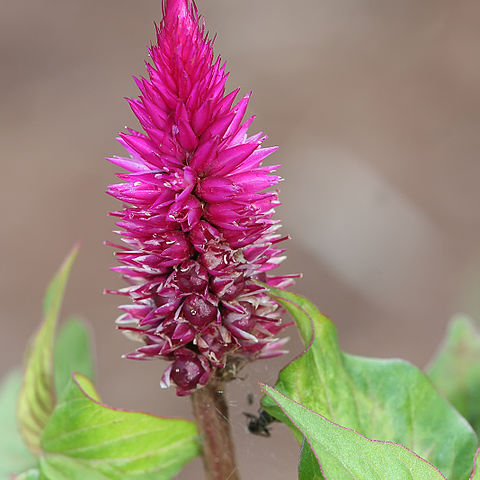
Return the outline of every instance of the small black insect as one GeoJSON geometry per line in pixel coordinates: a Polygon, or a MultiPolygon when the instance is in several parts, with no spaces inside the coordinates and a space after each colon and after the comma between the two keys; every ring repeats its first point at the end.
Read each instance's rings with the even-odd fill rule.
{"type": "Polygon", "coordinates": [[[258,410],[258,415],[254,415],[249,413],[244,413],[248,420],[247,427],[248,431],[253,434],[266,437],[270,437],[270,429],[268,428],[270,424],[277,420],[267,412],[261,408],[258,410]]]}

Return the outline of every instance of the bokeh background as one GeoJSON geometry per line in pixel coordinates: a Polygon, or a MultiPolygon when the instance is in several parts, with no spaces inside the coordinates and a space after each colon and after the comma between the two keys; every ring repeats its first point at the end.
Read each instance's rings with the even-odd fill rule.
{"type": "MultiPolygon", "coordinates": [[[[242,92],[255,91],[249,112],[258,114],[254,128],[268,132],[270,145],[281,145],[273,161],[282,163],[281,206],[277,214],[292,237],[283,271],[305,273],[294,288],[314,300],[337,324],[341,346],[348,352],[373,356],[401,356],[424,367],[441,341],[448,319],[459,310],[480,319],[480,217],[478,213],[480,169],[478,154],[480,147],[480,3],[475,0],[242,0],[197,0],[210,31],[218,33],[216,49],[229,64],[231,89],[241,86],[242,92]]],[[[39,321],[45,285],[74,242],[82,240],[81,252],[69,284],[64,314],[80,313],[87,319],[96,338],[99,389],[105,401],[111,405],[179,416],[190,410],[189,402],[158,388],[164,364],[127,362],[119,357],[133,346],[113,329],[118,298],[102,295],[102,289],[122,286],[121,280],[107,269],[115,264],[111,251],[101,241],[112,238],[113,221],[105,214],[119,205],[103,193],[117,170],[102,158],[122,152],[113,137],[127,124],[137,127],[123,97],[137,95],[131,75],[143,75],[146,46],[153,38],[153,22],[160,19],[160,0],[1,0],[0,5],[0,134],[1,156],[0,196],[1,213],[0,262],[0,374],[20,363],[28,337],[39,321]]],[[[274,384],[277,370],[291,357],[250,366],[230,388],[230,406],[243,478],[295,479],[298,448],[285,427],[274,426],[272,439],[258,438],[246,433],[243,412],[257,409],[247,404],[247,392],[259,399],[258,380],[274,384]]],[[[178,478],[202,479],[201,462],[195,460],[178,478]]],[[[291,354],[302,349],[292,329],[291,354]]]]}

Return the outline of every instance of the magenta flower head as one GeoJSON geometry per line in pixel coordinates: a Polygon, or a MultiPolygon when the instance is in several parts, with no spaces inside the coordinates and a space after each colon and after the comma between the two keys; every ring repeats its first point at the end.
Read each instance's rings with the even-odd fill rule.
{"type": "Polygon", "coordinates": [[[277,244],[286,238],[278,234],[279,222],[271,218],[278,203],[278,192],[271,189],[281,179],[272,173],[278,166],[262,166],[263,160],[277,149],[260,147],[266,137],[259,133],[248,137],[247,131],[254,117],[243,120],[250,94],[235,103],[238,90],[225,95],[226,71],[219,58],[214,59],[213,44],[192,0],[166,0],[163,4],[163,19],[157,30],[157,43],[149,49],[152,64],[147,64],[148,78],[135,79],[141,93],[138,99],[128,100],[145,133],[129,130],[117,138],[130,156],[108,159],[128,172],[117,175],[124,182],[108,186],[108,193],[125,203],[123,210],[111,213],[116,217],[124,247],[110,244],[119,249],[115,254],[122,265],[113,269],[124,276],[130,286],[114,292],[129,297],[132,302],[119,308],[124,312],[117,320],[118,328],[143,344],[125,357],[135,359],[164,358],[170,363],[161,380],[162,386],[176,385],[178,395],[188,395],[198,387],[206,385],[213,374],[232,360],[273,357],[282,353],[281,347],[285,342],[275,337],[285,326],[281,322],[279,306],[266,295],[258,280],[282,288],[290,284],[292,276],[268,276],[284,258],[277,244]]]}

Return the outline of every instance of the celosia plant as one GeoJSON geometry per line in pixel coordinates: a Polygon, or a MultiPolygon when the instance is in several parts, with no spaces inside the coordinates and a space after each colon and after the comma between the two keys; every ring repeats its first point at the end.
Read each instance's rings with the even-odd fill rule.
{"type": "Polygon", "coordinates": [[[109,159],[129,173],[118,174],[123,183],[111,185],[107,191],[125,204],[122,210],[114,213],[124,246],[115,245],[121,265],[114,267],[130,284],[116,293],[130,298],[117,322],[119,329],[142,344],[126,358],[167,360],[161,386],[176,385],[177,394],[191,396],[195,422],[115,409],[102,404],[92,382],[93,371],[88,332],[79,320],[68,321],[54,339],[60,304],[76,250],[65,261],[47,291],[43,321],[28,350],[23,378],[17,371],[6,379],[0,393],[0,476],[22,480],[166,480],[174,477],[187,462],[201,454],[207,480],[238,480],[240,476],[231,435],[224,382],[235,379],[235,370],[248,361],[280,355],[286,338],[279,335],[288,322],[281,322],[281,313],[293,317],[306,350],[280,372],[276,388],[261,386],[265,394],[259,414],[247,413],[245,434],[269,435],[274,418],[290,427],[301,447],[298,475],[300,480],[404,480],[480,480],[480,470],[476,467],[480,426],[480,336],[470,319],[460,317],[453,322],[445,347],[426,374],[402,360],[377,360],[348,355],[340,350],[334,325],[306,299],[285,290],[294,277],[269,274],[283,259],[278,221],[272,218],[278,201],[276,167],[261,163],[276,149],[261,147],[266,136],[246,134],[254,118],[244,119],[249,95],[235,102],[238,90],[225,94],[226,73],[219,58],[215,59],[208,34],[192,0],[165,0],[156,43],[149,51],[152,63],[147,65],[148,79],[136,80],[142,94],[129,102],[143,130],[120,134],[119,140],[130,156],[109,159]],[[16,408],[18,429],[13,415],[16,408]]]}
{"type": "Polygon", "coordinates": [[[162,358],[171,362],[162,378],[162,387],[174,381],[179,395],[186,395],[207,384],[214,370],[223,368],[239,356],[249,359],[272,357],[281,354],[284,341],[275,338],[283,327],[277,302],[273,301],[258,282],[284,287],[289,284],[289,277],[268,275],[284,258],[277,244],[285,239],[278,231],[280,224],[272,218],[278,202],[278,191],[267,190],[281,180],[272,173],[279,165],[264,166],[262,161],[277,149],[260,147],[266,138],[261,132],[248,137],[248,129],[255,117],[244,120],[250,94],[235,103],[238,90],[225,94],[227,74],[220,58],[214,58],[213,44],[192,0],[167,0],[164,4],[164,17],[157,31],[157,44],[148,49],[152,64],[147,64],[149,78],[136,80],[142,95],[128,101],[145,133],[129,129],[117,138],[129,154],[129,158],[115,157],[110,161],[130,172],[118,175],[125,183],[111,185],[107,192],[127,204],[121,212],[114,212],[125,247],[115,254],[123,266],[113,268],[126,278],[130,286],[115,292],[129,297],[132,303],[121,307],[124,312],[117,321],[119,329],[146,344],[125,357],[136,359],[162,358]]]}

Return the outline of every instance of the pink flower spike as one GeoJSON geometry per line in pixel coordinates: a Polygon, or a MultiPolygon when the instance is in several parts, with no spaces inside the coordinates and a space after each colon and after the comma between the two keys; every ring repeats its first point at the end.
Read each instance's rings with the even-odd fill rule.
{"type": "Polygon", "coordinates": [[[228,75],[220,57],[214,58],[213,45],[193,0],[162,0],[163,19],[156,29],[156,43],[149,48],[151,63],[147,63],[147,78],[134,78],[140,92],[139,98],[126,99],[144,131],[126,129],[117,139],[127,152],[125,157],[112,157],[107,160],[126,171],[117,175],[122,182],[110,185],[106,192],[124,203],[124,209],[110,213],[116,218],[122,245],[105,242],[118,250],[115,257],[122,265],[112,268],[126,279],[128,286],[119,290],[106,292],[129,297],[131,303],[118,307],[123,311],[117,321],[117,328],[142,345],[125,358],[141,360],[160,358],[170,362],[160,381],[162,389],[174,384],[178,395],[184,396],[207,384],[216,371],[223,369],[230,357],[242,356],[248,360],[273,357],[285,353],[281,348],[287,340],[275,337],[285,326],[281,321],[282,310],[257,281],[283,287],[292,283],[294,276],[269,277],[268,272],[276,268],[283,258],[279,243],[289,237],[278,234],[279,222],[273,218],[275,207],[279,205],[278,192],[272,189],[282,180],[274,172],[279,165],[266,166],[261,163],[278,147],[261,148],[267,137],[260,133],[249,136],[247,132],[255,117],[244,120],[251,93],[235,101],[239,90],[224,91],[228,75]]]}

